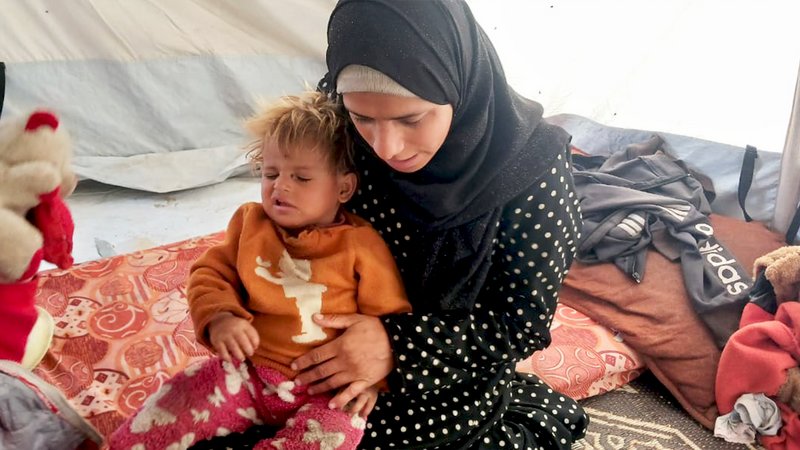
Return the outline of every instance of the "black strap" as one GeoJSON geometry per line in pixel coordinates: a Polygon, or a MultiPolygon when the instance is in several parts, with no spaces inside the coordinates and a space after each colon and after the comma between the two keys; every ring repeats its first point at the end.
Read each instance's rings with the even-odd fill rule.
{"type": "Polygon", "coordinates": [[[755,147],[748,145],[746,147],[741,169],[738,188],[738,198],[745,220],[749,223],[752,219],[748,214],[745,207],[745,202],[751,186],[754,174],[754,169],[755,161],[757,158],[757,150],[755,147]]]}
{"type": "Polygon", "coordinates": [[[5,70],[6,68],[5,63],[0,61],[0,116],[2,116],[3,105],[4,101],[5,89],[5,70]]]}
{"type": "Polygon", "coordinates": [[[786,241],[788,245],[793,245],[795,239],[798,231],[800,228],[800,205],[798,205],[798,208],[795,214],[787,231],[786,236],[786,241]]]}

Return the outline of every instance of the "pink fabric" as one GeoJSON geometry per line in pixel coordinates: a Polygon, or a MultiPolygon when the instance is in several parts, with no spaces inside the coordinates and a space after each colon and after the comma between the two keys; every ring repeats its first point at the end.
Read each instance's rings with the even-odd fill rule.
{"type": "Polygon", "coordinates": [[[646,370],[643,358],[623,341],[621,334],[617,333],[570,307],[559,302],[551,326],[551,345],[545,349],[534,353],[529,357],[519,362],[515,368],[518,372],[535,374],[554,389],[578,400],[608,392],[626,384],[635,379],[646,370]]]}
{"type": "Polygon", "coordinates": [[[329,395],[308,396],[305,386],[296,387],[292,381],[273,369],[253,367],[250,363],[235,364],[225,363],[219,358],[213,358],[202,363],[191,366],[166,383],[111,435],[108,443],[111,450],[160,450],[170,448],[187,448],[199,441],[236,432],[242,432],[251,426],[265,424],[281,428],[274,438],[264,440],[254,447],[258,450],[316,450],[323,448],[342,450],[355,450],[363,435],[365,421],[358,417],[352,418],[347,412],[328,409],[329,395]]]}

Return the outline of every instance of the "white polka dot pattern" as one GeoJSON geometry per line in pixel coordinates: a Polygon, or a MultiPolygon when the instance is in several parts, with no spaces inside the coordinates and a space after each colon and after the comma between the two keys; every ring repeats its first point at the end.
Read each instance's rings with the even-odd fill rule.
{"type": "MultiPolygon", "coordinates": [[[[515,374],[514,363],[549,345],[549,327],[555,314],[559,288],[574,257],[580,235],[580,208],[573,190],[568,156],[560,154],[552,168],[526,191],[505,206],[497,226],[491,254],[492,266],[478,300],[471,310],[451,310],[434,313],[414,313],[385,319],[398,367],[390,377],[391,394],[383,395],[369,419],[361,449],[382,449],[395,448],[568,449],[574,435],[581,435],[588,420],[579,406],[571,399],[551,390],[533,375],[515,374]]],[[[379,182],[362,173],[362,188],[348,207],[371,222],[387,242],[402,272],[414,268],[403,265],[405,260],[428,249],[415,248],[414,242],[421,235],[414,225],[404,218],[391,198],[375,196],[379,190],[371,187],[379,182]]],[[[412,305],[425,305],[425,298],[411,298],[412,305]]]]}

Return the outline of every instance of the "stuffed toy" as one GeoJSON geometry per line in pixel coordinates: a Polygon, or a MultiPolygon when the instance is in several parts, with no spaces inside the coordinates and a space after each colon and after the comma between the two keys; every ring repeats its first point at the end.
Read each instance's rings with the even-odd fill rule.
{"type": "Polygon", "coordinates": [[[777,305],[789,301],[797,301],[800,290],[800,246],[786,246],[777,249],[765,255],[758,258],[754,263],[754,271],[757,277],[762,271],[773,288],[777,305]]]}
{"type": "Polygon", "coordinates": [[[71,147],[67,134],[59,126],[58,118],[51,112],[37,111],[26,117],[0,122],[0,250],[0,328],[3,332],[0,338],[0,359],[13,361],[30,368],[36,365],[44,355],[52,337],[53,329],[52,319],[48,313],[34,304],[38,281],[35,276],[43,259],[65,269],[72,265],[72,236],[74,228],[72,218],[62,198],[71,193],[76,184],[76,179],[70,169],[71,147]]]}

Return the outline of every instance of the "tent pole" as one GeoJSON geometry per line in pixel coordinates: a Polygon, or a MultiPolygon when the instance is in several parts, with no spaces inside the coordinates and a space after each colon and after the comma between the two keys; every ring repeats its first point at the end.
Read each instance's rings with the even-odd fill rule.
{"type": "Polygon", "coordinates": [[[799,69],[793,105],[782,156],[779,182],[775,208],[773,227],[777,231],[785,233],[798,209],[798,203],[800,199],[800,81],[800,71],[799,69]]]}

